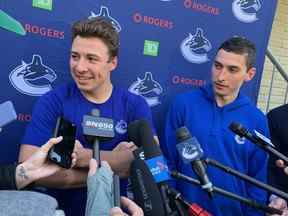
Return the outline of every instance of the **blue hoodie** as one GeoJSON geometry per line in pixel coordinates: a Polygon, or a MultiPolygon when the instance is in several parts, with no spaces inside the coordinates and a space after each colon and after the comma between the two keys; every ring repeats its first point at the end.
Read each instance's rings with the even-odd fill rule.
{"type": "MultiPolygon", "coordinates": [[[[175,134],[176,129],[182,126],[186,126],[189,130],[192,136],[197,138],[204,152],[204,158],[208,157],[216,160],[223,164],[239,171],[266,183],[267,162],[268,156],[264,151],[254,144],[247,140],[241,139],[228,129],[231,122],[235,121],[240,123],[249,130],[256,130],[265,135],[269,136],[267,121],[263,113],[252,104],[248,98],[240,93],[233,102],[222,107],[218,107],[215,101],[212,86],[208,86],[177,96],[169,111],[166,121],[165,136],[166,141],[162,147],[167,156],[168,164],[170,169],[175,169],[184,174],[197,179],[190,164],[184,164],[177,152],[175,134]]],[[[218,216],[237,215],[264,215],[262,212],[248,207],[228,198],[218,194],[214,195],[211,201],[206,192],[202,190],[199,186],[192,185],[182,181],[178,180],[174,182],[176,187],[188,201],[200,204],[204,208],[214,215],[218,216]]],[[[207,173],[211,182],[216,186],[245,197],[256,200],[266,205],[267,196],[266,192],[238,178],[224,172],[212,166],[208,166],[207,173]]]]}

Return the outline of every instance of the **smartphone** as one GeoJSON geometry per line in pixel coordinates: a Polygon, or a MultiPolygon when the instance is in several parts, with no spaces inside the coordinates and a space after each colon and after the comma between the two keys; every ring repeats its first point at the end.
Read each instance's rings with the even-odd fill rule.
{"type": "Polygon", "coordinates": [[[72,163],[72,159],[71,155],[73,151],[75,142],[76,132],[76,126],[69,121],[63,118],[64,117],[59,117],[57,120],[56,126],[54,132],[54,137],[62,136],[63,138],[61,142],[55,145],[49,150],[48,157],[51,161],[55,163],[64,168],[68,169],[70,168],[72,163]]]}

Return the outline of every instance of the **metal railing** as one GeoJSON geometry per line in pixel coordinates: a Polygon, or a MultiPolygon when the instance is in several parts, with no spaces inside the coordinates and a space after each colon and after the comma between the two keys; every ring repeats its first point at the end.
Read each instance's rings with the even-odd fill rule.
{"type": "MultiPolygon", "coordinates": [[[[279,62],[278,61],[273,55],[269,49],[266,50],[266,55],[272,64],[273,65],[271,77],[271,81],[268,88],[269,88],[268,93],[266,104],[266,109],[265,107],[266,114],[272,107],[271,106],[271,102],[273,97],[273,93],[275,88],[275,78],[278,72],[281,76],[284,80],[286,85],[286,87],[283,87],[284,88],[286,88],[285,91],[282,102],[281,100],[277,100],[277,103],[280,105],[287,103],[288,87],[288,76],[286,72],[279,62]]],[[[282,85],[281,87],[282,88],[282,85]]]]}

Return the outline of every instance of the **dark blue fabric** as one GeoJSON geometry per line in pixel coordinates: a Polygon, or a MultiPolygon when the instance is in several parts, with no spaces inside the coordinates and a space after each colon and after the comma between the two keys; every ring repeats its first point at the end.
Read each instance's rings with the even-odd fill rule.
{"type": "MultiPolygon", "coordinates": [[[[268,128],[265,116],[246,97],[240,94],[235,101],[220,108],[215,104],[212,88],[209,84],[207,87],[179,95],[170,108],[166,124],[166,142],[162,146],[168,158],[168,162],[171,170],[175,168],[180,172],[195,178],[190,164],[184,164],[178,154],[175,148],[175,133],[176,129],[182,126],[186,126],[190,131],[192,136],[196,137],[200,143],[204,151],[204,157],[208,157],[216,160],[223,164],[256,178],[266,183],[266,168],[268,156],[265,152],[247,140],[243,143],[237,143],[235,134],[228,129],[231,122],[235,121],[240,123],[245,127],[251,130],[255,129],[268,137],[268,128]]],[[[208,195],[199,187],[178,180],[175,184],[177,188],[187,200],[200,204],[214,215],[250,215],[264,215],[254,209],[249,209],[235,201],[219,195],[215,195],[213,200],[209,200],[208,195]]],[[[245,197],[255,199],[264,203],[266,202],[266,192],[263,191],[239,179],[211,166],[208,165],[207,172],[211,182],[216,186],[245,197]]]]}

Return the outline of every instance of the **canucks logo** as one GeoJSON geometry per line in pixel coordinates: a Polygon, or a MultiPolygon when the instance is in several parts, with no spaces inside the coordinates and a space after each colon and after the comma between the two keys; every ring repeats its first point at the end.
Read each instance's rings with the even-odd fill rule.
{"type": "Polygon", "coordinates": [[[235,135],[234,140],[235,138],[235,141],[239,144],[244,144],[246,139],[244,138],[246,137],[240,137],[239,135],[235,135]]]}
{"type": "Polygon", "coordinates": [[[127,132],[127,123],[123,120],[121,120],[117,122],[115,128],[115,129],[118,134],[123,134],[127,132]]]}
{"type": "Polygon", "coordinates": [[[235,17],[242,22],[247,23],[251,23],[256,21],[257,20],[258,20],[257,16],[257,12],[260,10],[261,6],[260,0],[234,0],[232,4],[232,10],[235,17]]]}
{"type": "Polygon", "coordinates": [[[40,55],[33,55],[32,61],[28,64],[23,61],[21,65],[17,66],[9,75],[9,79],[14,88],[20,92],[27,95],[34,96],[40,96],[44,94],[52,89],[51,83],[58,77],[53,70],[49,67],[43,64],[42,59],[40,55]]]}
{"type": "Polygon", "coordinates": [[[163,91],[161,86],[158,82],[154,80],[151,72],[146,72],[143,79],[137,78],[137,81],[133,82],[131,86],[130,86],[128,90],[133,93],[141,96],[144,97],[150,107],[155,106],[159,104],[160,104],[159,98],[161,93],[163,91]]]}
{"type": "Polygon", "coordinates": [[[95,14],[92,10],[91,12],[91,16],[90,14],[89,19],[96,17],[100,17],[98,16],[104,17],[111,22],[114,27],[117,31],[118,32],[122,31],[121,30],[121,27],[118,21],[114,18],[110,16],[110,13],[108,8],[104,6],[101,6],[100,11],[98,14],[95,14]]]}
{"type": "Polygon", "coordinates": [[[204,36],[203,29],[199,28],[197,28],[196,32],[193,36],[190,32],[189,36],[184,39],[180,46],[181,51],[184,58],[188,61],[192,63],[195,63],[200,64],[209,61],[207,54],[211,49],[212,48],[211,44],[208,39],[204,36]]]}

